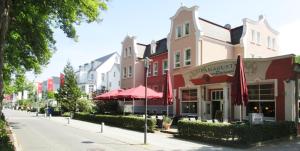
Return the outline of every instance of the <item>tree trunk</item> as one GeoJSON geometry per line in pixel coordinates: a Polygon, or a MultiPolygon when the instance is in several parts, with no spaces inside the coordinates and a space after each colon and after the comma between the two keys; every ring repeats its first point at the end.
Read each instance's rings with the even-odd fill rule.
{"type": "Polygon", "coordinates": [[[4,95],[4,78],[3,74],[4,64],[4,49],[7,32],[8,28],[9,16],[9,12],[11,0],[1,0],[0,3],[0,115],[2,115],[2,111],[4,95]]]}

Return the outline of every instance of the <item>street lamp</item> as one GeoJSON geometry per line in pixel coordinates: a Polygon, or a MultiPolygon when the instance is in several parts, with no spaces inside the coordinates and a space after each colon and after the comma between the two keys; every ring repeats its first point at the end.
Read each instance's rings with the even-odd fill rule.
{"type": "Polygon", "coordinates": [[[138,60],[140,60],[144,61],[145,74],[144,79],[145,77],[145,120],[144,135],[144,144],[147,144],[147,82],[148,72],[149,64],[152,60],[147,57],[143,58],[138,58],[138,60]]]}

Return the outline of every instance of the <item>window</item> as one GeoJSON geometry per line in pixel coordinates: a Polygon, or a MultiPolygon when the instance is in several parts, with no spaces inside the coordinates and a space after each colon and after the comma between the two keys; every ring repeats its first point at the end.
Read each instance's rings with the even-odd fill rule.
{"type": "Polygon", "coordinates": [[[179,51],[175,53],[174,58],[175,62],[174,66],[175,68],[179,68],[180,66],[180,52],[179,51]]]}
{"type": "Polygon", "coordinates": [[[181,107],[182,113],[189,113],[196,114],[197,112],[197,89],[189,89],[187,90],[182,90],[182,100],[181,107]]]}
{"type": "Polygon", "coordinates": [[[91,74],[90,79],[92,82],[94,80],[94,76],[95,75],[91,74]]]}
{"type": "Polygon", "coordinates": [[[129,66],[128,71],[128,77],[131,77],[132,75],[132,68],[133,67],[129,66]]]}
{"type": "Polygon", "coordinates": [[[271,37],[269,35],[267,41],[268,42],[267,46],[269,47],[267,48],[271,48],[271,37]]]}
{"type": "Polygon", "coordinates": [[[124,66],[123,71],[123,78],[126,78],[127,76],[126,66],[125,68],[124,66]]]}
{"type": "Polygon", "coordinates": [[[148,75],[149,76],[151,76],[151,64],[149,62],[148,75]]]}
{"type": "Polygon", "coordinates": [[[102,80],[103,82],[105,78],[105,74],[103,72],[101,75],[102,80]]]}
{"type": "Polygon", "coordinates": [[[115,72],[113,72],[113,76],[115,77],[115,72]]]}
{"type": "Polygon", "coordinates": [[[257,44],[260,44],[260,32],[257,32],[257,38],[256,41],[257,39],[257,44]]]}
{"type": "Polygon", "coordinates": [[[184,65],[186,66],[191,65],[191,49],[186,49],[184,55],[184,65]]]}
{"type": "Polygon", "coordinates": [[[130,46],[129,48],[129,56],[133,55],[132,54],[132,50],[130,46]]]}
{"type": "Polygon", "coordinates": [[[153,64],[153,76],[157,76],[158,74],[158,63],[157,62],[153,64]]]}
{"type": "Polygon", "coordinates": [[[94,92],[94,85],[89,85],[89,93],[90,93],[94,92]]]}
{"type": "Polygon", "coordinates": [[[275,49],[276,45],[276,41],[274,37],[272,40],[272,49],[275,49]]]}
{"type": "Polygon", "coordinates": [[[128,51],[126,47],[125,49],[124,58],[127,57],[127,51],[128,51]]]}
{"type": "Polygon", "coordinates": [[[247,114],[250,113],[263,113],[264,117],[271,118],[275,118],[275,101],[274,88],[274,84],[258,84],[254,85],[248,85],[249,103],[248,101],[247,110],[247,114]]]}
{"type": "Polygon", "coordinates": [[[168,60],[164,60],[163,63],[163,68],[162,66],[163,72],[161,73],[165,74],[166,74],[166,73],[168,69],[168,60]]]}
{"type": "Polygon", "coordinates": [[[109,82],[109,89],[111,86],[111,82],[109,82]]]}
{"type": "Polygon", "coordinates": [[[184,33],[185,35],[189,35],[189,31],[190,33],[189,29],[189,25],[190,27],[189,23],[185,23],[184,26],[184,33]]]}
{"type": "Polygon", "coordinates": [[[221,90],[213,90],[211,93],[211,99],[214,100],[223,100],[223,91],[221,90]]]}
{"type": "Polygon", "coordinates": [[[177,26],[176,31],[176,38],[178,38],[182,37],[182,26],[177,26]]]}
{"type": "Polygon", "coordinates": [[[255,32],[254,30],[251,30],[252,36],[251,41],[254,42],[255,42],[255,35],[256,37],[255,32]]]}

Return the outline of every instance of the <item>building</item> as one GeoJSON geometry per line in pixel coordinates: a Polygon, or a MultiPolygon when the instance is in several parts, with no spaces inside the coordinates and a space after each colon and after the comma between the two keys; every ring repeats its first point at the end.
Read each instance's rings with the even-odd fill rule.
{"type": "Polygon", "coordinates": [[[117,89],[120,87],[120,55],[116,52],[109,54],[100,58],[94,60],[89,63],[84,64],[79,66],[79,70],[77,71],[76,72],[77,81],[78,85],[82,91],[91,96],[92,93],[98,90],[107,91],[117,89]]]}
{"type": "MultiPolygon", "coordinates": [[[[41,81],[42,89],[42,97],[43,99],[47,99],[47,96],[48,92],[57,92],[57,91],[60,87],[60,77],[55,76],[51,76],[53,77],[50,77],[46,80],[42,82],[41,81]]],[[[36,87],[38,87],[38,84],[36,84],[36,87]]]]}
{"type": "MultiPolygon", "coordinates": [[[[174,16],[170,18],[171,22],[171,26],[167,38],[157,41],[153,41],[147,45],[136,42],[136,38],[127,36],[122,43],[122,74],[121,87],[126,89],[137,86],[144,83],[144,70],[143,61],[136,58],[143,56],[151,59],[148,75],[149,87],[158,91],[163,90],[164,83],[163,80],[163,71],[168,69],[172,77],[173,90],[174,94],[173,105],[173,115],[194,116],[205,120],[215,119],[217,112],[221,113],[223,121],[229,121],[239,118],[240,111],[238,107],[233,105],[232,80],[235,68],[236,59],[238,55],[243,56],[245,63],[245,68],[249,94],[249,102],[247,106],[243,108],[243,118],[247,120],[249,113],[263,113],[265,120],[281,121],[286,120],[293,121],[296,116],[296,109],[300,104],[296,105],[295,100],[296,85],[294,67],[295,69],[295,55],[278,56],[279,47],[277,43],[279,33],[271,27],[265,17],[261,15],[257,20],[252,20],[247,18],[243,19],[240,26],[233,28],[228,24],[224,26],[209,21],[198,16],[198,6],[190,7],[181,6],[177,11],[174,16]],[[162,45],[167,47],[160,50],[162,45]],[[167,69],[163,65],[167,64],[167,69]]],[[[159,108],[161,104],[156,102],[156,106],[150,103],[147,105],[159,108]]]]}

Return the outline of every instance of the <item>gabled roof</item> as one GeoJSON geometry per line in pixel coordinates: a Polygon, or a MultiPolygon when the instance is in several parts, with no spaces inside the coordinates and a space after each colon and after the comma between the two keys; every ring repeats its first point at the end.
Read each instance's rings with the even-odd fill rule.
{"type": "Polygon", "coordinates": [[[98,62],[100,63],[96,66],[92,67],[91,71],[92,70],[96,70],[98,68],[112,56],[118,52],[114,52],[112,53],[97,59],[93,60],[94,62],[98,62]]]}
{"type": "Polygon", "coordinates": [[[158,41],[156,41],[156,49],[155,53],[151,54],[151,44],[146,45],[146,48],[144,54],[144,58],[147,57],[153,56],[156,55],[163,53],[168,52],[167,45],[167,38],[164,38],[158,41]]]}

